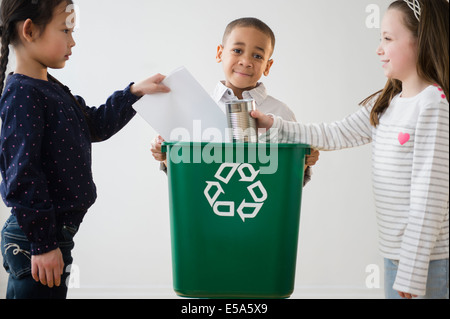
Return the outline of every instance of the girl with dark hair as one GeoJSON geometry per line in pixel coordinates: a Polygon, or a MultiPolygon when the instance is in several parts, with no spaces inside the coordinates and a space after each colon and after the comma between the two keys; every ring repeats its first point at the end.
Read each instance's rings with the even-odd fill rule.
{"type": "Polygon", "coordinates": [[[9,274],[7,298],[67,298],[68,267],[72,261],[73,239],[88,209],[96,200],[96,189],[91,172],[91,143],[106,140],[123,128],[135,115],[132,105],[143,95],[170,91],[161,82],[165,77],[159,74],[137,84],[131,83],[125,90],[116,92],[99,108],[87,107],[83,98],[71,94],[69,89],[48,74],[48,68],[59,69],[63,68],[71,55],[75,42],[72,36],[74,26],[70,23],[73,16],[69,6],[73,2],[69,0],[2,0],[0,10],[1,27],[0,90],[0,112],[2,123],[0,146],[0,165],[2,180],[0,191],[5,204],[11,208],[11,214],[2,231],[1,249],[5,267],[9,274]],[[14,47],[17,64],[14,72],[5,80],[10,44],[14,47]]]}

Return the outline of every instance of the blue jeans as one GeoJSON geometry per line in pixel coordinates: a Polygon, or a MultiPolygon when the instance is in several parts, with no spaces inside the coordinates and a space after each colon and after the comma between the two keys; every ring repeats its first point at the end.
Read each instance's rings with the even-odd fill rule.
{"type": "MultiPolygon", "coordinates": [[[[429,267],[426,291],[426,295],[418,297],[414,299],[449,299],[449,259],[445,259],[441,260],[437,260],[431,261],[429,267]]],[[[385,275],[384,273],[385,281],[385,297],[388,299],[402,299],[397,292],[392,288],[394,284],[397,273],[398,266],[398,262],[389,259],[385,259],[385,275]]]]}
{"type": "Polygon", "coordinates": [[[72,264],[72,260],[71,252],[74,247],[73,237],[76,233],[77,229],[64,226],[58,226],[57,238],[60,250],[63,256],[64,266],[64,272],[61,278],[61,283],[59,287],[50,288],[34,280],[31,275],[31,265],[30,244],[17,222],[15,216],[11,215],[7,221],[1,233],[1,251],[4,263],[4,268],[9,274],[6,299],[66,299],[70,272],[67,271],[67,267],[72,264]]]}

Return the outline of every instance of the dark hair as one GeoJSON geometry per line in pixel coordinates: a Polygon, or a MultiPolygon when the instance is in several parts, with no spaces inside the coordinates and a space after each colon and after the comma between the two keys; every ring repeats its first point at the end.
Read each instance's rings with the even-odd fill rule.
{"type": "MultiPolygon", "coordinates": [[[[35,25],[39,27],[41,32],[45,31],[45,27],[52,21],[54,9],[64,2],[68,5],[73,4],[73,0],[2,0],[0,10],[0,28],[1,46],[0,69],[0,97],[4,88],[5,74],[8,63],[9,55],[9,44],[15,44],[18,40],[18,36],[16,27],[19,22],[31,19],[35,25]]],[[[86,111],[72,94],[68,88],[48,73],[48,80],[61,86],[73,99],[75,104],[80,108],[84,115],[88,124],[92,141],[100,141],[97,134],[91,119],[86,111]]]]}
{"type": "Polygon", "coordinates": [[[1,95],[4,87],[5,75],[8,63],[9,55],[9,45],[12,44],[14,45],[18,39],[17,28],[17,23],[30,19],[43,31],[52,18],[54,9],[63,2],[70,4],[74,3],[70,0],[2,0],[0,7],[0,33],[1,41],[0,74],[0,95],[1,95]]]}
{"type": "Polygon", "coordinates": [[[269,26],[257,18],[247,17],[245,18],[241,18],[233,21],[227,26],[223,36],[223,45],[224,45],[228,37],[235,28],[240,27],[252,27],[260,31],[266,35],[271,39],[272,49],[272,53],[275,48],[276,39],[274,33],[269,26]]]}
{"type": "MultiPolygon", "coordinates": [[[[403,23],[412,33],[417,38],[418,46],[417,71],[419,76],[428,82],[437,84],[443,89],[448,101],[450,95],[449,92],[449,2],[446,0],[418,0],[422,10],[418,21],[413,11],[404,0],[399,0],[392,3],[389,8],[398,10],[403,13],[403,23]]],[[[379,120],[382,115],[389,106],[393,98],[402,91],[402,85],[401,81],[394,79],[389,79],[384,89],[375,93],[364,100],[360,105],[366,105],[377,96],[377,98],[371,113],[371,124],[375,127],[379,124],[379,120]]]]}

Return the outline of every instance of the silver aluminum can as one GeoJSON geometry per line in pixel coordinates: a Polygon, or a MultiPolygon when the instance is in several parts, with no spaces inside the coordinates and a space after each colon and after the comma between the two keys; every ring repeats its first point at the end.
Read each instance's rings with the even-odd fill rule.
{"type": "Polygon", "coordinates": [[[256,121],[250,114],[252,111],[256,110],[256,105],[254,100],[237,100],[235,101],[231,101],[226,103],[226,108],[228,124],[230,131],[230,138],[232,142],[237,143],[257,143],[258,141],[256,121]]]}

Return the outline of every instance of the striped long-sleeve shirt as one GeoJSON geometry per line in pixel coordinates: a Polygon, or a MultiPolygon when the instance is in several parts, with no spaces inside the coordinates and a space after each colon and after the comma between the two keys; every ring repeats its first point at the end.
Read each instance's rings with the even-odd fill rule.
{"type": "Polygon", "coordinates": [[[440,87],[430,86],[414,98],[401,98],[399,94],[392,101],[390,106],[382,116],[378,127],[371,126],[369,119],[372,105],[365,107],[341,121],[328,124],[302,124],[284,121],[275,117],[272,133],[278,129],[277,141],[286,143],[293,142],[306,143],[320,150],[333,151],[373,143],[372,165],[373,169],[373,185],[378,221],[380,251],[383,257],[399,261],[399,268],[394,286],[395,290],[418,295],[425,295],[429,261],[449,258],[449,104],[440,87]]]}

